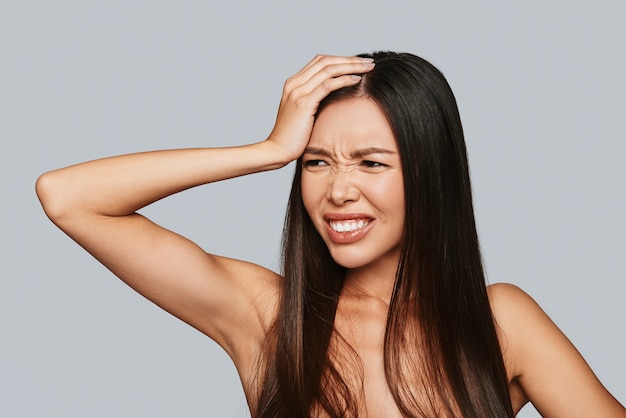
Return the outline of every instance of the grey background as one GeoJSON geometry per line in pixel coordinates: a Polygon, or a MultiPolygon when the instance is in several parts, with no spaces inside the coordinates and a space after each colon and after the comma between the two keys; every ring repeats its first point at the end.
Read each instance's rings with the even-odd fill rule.
{"type": "MultiPolygon", "coordinates": [[[[457,96],[466,133],[475,193],[475,208],[490,282],[514,282],[532,295],[578,347],[603,382],[623,403],[626,399],[624,323],[626,205],[624,157],[626,3],[620,1],[573,4],[569,2],[397,2],[301,2],[99,1],[4,1],[0,6],[0,117],[1,157],[0,368],[0,417],[246,417],[245,401],[231,361],[213,342],[136,295],[52,225],[38,206],[33,187],[36,176],[47,170],[98,157],[151,149],[244,144],[263,139],[272,127],[283,81],[317,53],[349,54],[380,49],[409,51],[428,58],[445,73],[457,96]]],[[[206,250],[277,268],[279,238],[292,167],[282,170],[204,187],[161,201],[143,211],[158,222],[197,241],[206,250]]],[[[539,416],[529,406],[519,416],[539,416]]]]}

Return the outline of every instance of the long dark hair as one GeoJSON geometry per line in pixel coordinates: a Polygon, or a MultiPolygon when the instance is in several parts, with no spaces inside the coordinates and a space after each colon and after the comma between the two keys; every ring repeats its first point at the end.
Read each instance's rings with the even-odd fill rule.
{"type": "MultiPolygon", "coordinates": [[[[374,58],[377,67],[364,75],[359,84],[333,92],[320,105],[318,112],[331,102],[356,97],[372,98],[385,114],[397,140],[403,168],[405,196],[405,229],[401,255],[388,313],[384,352],[386,378],[398,408],[404,416],[513,417],[504,363],[488,298],[473,211],[468,165],[461,123],[453,93],[441,72],[425,60],[406,53],[378,52],[365,56],[374,58]]],[[[329,345],[334,344],[334,322],[339,296],[344,283],[345,269],[335,263],[304,208],[301,197],[301,163],[296,168],[287,212],[283,241],[283,281],[279,314],[267,340],[265,355],[260,362],[260,393],[252,411],[254,417],[304,417],[316,414],[333,417],[358,416],[358,410],[350,379],[362,377],[357,354],[344,343],[341,350],[329,350],[329,345]],[[345,376],[337,364],[352,364],[352,376],[345,376]]]]}

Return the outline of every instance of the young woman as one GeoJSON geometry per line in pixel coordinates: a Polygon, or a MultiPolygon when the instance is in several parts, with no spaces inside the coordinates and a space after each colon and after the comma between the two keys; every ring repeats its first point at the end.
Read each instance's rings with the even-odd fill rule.
{"type": "Polygon", "coordinates": [[[461,124],[453,94],[441,73],[423,59],[409,54],[377,53],[358,57],[317,56],[285,84],[275,127],[266,140],[243,147],[157,151],[96,160],[46,173],[37,181],[37,191],[45,211],[52,221],[135,290],[216,341],[235,361],[253,417],[513,417],[529,400],[545,417],[624,417],[624,408],[608,393],[573,346],[527,294],[513,286],[500,284],[486,288],[473,214],[469,176],[461,124]],[[191,187],[280,167],[298,159],[285,225],[282,275],[249,263],[208,254],[192,242],[151,222],[135,212],[150,203],[191,187]]]}

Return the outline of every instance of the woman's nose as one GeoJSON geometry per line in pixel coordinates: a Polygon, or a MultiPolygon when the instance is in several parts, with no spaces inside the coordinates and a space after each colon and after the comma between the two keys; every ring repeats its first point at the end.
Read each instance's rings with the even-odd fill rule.
{"type": "Polygon", "coordinates": [[[360,191],[353,182],[351,174],[344,171],[337,171],[331,174],[330,184],[328,192],[328,199],[336,205],[341,206],[358,200],[360,196],[360,191]]]}

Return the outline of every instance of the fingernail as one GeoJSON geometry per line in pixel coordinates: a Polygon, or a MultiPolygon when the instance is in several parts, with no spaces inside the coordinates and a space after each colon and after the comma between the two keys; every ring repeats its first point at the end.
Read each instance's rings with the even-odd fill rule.
{"type": "Polygon", "coordinates": [[[375,60],[372,58],[368,58],[360,57],[361,61],[364,65],[372,63],[375,60]]]}
{"type": "Polygon", "coordinates": [[[351,75],[351,77],[353,81],[357,81],[361,80],[362,77],[357,75],[351,75]]]}

